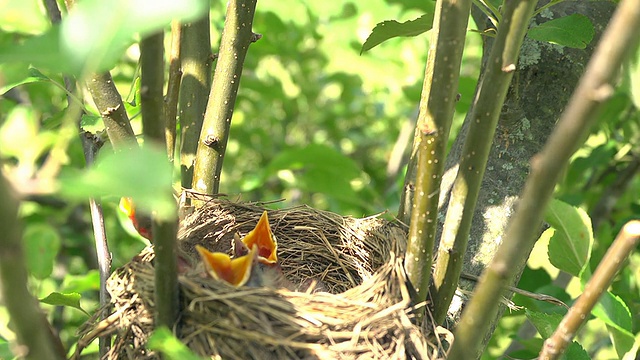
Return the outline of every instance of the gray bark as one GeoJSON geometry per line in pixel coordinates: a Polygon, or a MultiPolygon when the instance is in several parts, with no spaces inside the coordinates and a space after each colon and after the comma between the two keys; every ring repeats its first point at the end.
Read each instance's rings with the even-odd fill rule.
{"type": "MultiPolygon", "coordinates": [[[[472,224],[468,247],[465,257],[463,271],[470,274],[479,275],[491,260],[502,240],[510,215],[514,212],[518,196],[522,189],[529,171],[529,161],[543,146],[584,70],[594,48],[615,7],[611,2],[576,2],[563,2],[548,9],[536,17],[532,25],[576,13],[582,14],[590,18],[594,25],[596,33],[592,42],[584,49],[571,49],[525,38],[517,69],[504,105],[497,129],[472,224]]],[[[441,215],[438,220],[443,221],[450,190],[456,175],[458,162],[468,126],[467,118],[447,158],[441,190],[441,215]]],[[[455,296],[449,311],[451,323],[456,323],[467,300],[455,296]]],[[[461,280],[460,288],[470,292],[475,284],[461,280]]],[[[484,38],[484,54],[488,54],[492,42],[490,38],[484,38]]],[[[502,312],[491,325],[491,332],[483,335],[487,343],[502,312]]],[[[481,15],[473,14],[477,24],[483,24],[481,15]]],[[[518,272],[520,275],[524,267],[523,263],[518,272]]]]}

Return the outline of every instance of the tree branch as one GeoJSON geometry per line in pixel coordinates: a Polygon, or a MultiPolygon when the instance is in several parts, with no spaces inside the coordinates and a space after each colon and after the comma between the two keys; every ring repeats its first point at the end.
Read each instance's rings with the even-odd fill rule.
{"type": "Polygon", "coordinates": [[[211,68],[212,60],[209,16],[208,14],[198,21],[183,25],[181,30],[180,59],[182,71],[182,80],[179,97],[181,137],[180,161],[181,169],[181,183],[183,188],[192,188],[193,170],[198,143],[211,86],[211,68]]]}
{"type": "Polygon", "coordinates": [[[626,259],[635,248],[640,240],[640,221],[634,220],[626,223],[608,250],[587,284],[582,294],[569,310],[551,337],[544,342],[539,358],[551,360],[559,358],[580,328],[586,321],[603,292],[610,286],[614,278],[623,266],[626,259]]]}
{"type": "Polygon", "coordinates": [[[453,116],[466,29],[470,12],[471,0],[455,1],[438,0],[436,7],[430,51],[425,71],[419,117],[418,119],[413,157],[417,161],[415,193],[411,210],[407,249],[404,265],[409,279],[416,290],[418,297],[413,300],[417,303],[425,301],[428,294],[434,245],[437,229],[437,221],[440,183],[444,167],[445,153],[453,116]]]}
{"type": "Polygon", "coordinates": [[[138,145],[121,97],[116,88],[110,73],[105,71],[104,73],[92,75],[86,83],[87,88],[91,94],[95,104],[103,119],[106,130],[113,147],[116,150],[123,148],[132,148],[138,145]]]}
{"type": "Polygon", "coordinates": [[[228,4],[224,29],[222,35],[219,57],[216,67],[214,80],[208,102],[202,130],[199,139],[194,172],[193,189],[199,192],[214,194],[218,192],[223,162],[235,103],[241,77],[244,60],[250,44],[259,38],[252,31],[252,25],[257,0],[231,0],[228,4]]]}
{"type": "Polygon", "coordinates": [[[34,360],[43,359],[65,359],[65,351],[60,339],[53,333],[50,325],[33,297],[27,288],[28,278],[23,247],[21,241],[22,236],[17,214],[18,209],[16,200],[10,191],[9,186],[0,172],[0,227],[2,231],[0,238],[0,284],[4,303],[11,317],[11,323],[21,346],[17,348],[16,356],[34,360]]]}
{"type": "Polygon", "coordinates": [[[165,126],[163,90],[164,84],[164,33],[160,31],[141,40],[140,44],[141,84],[141,107],[143,130],[145,142],[151,141],[157,144],[165,145],[165,126]]]}
{"type": "Polygon", "coordinates": [[[178,104],[182,74],[180,67],[181,28],[180,23],[173,20],[171,27],[171,33],[172,39],[169,57],[169,71],[167,89],[165,99],[165,121],[166,119],[165,134],[167,153],[170,161],[173,165],[175,155],[176,133],[177,108],[178,104]]]}
{"type": "MultiPolygon", "coordinates": [[[[519,205],[507,229],[503,242],[490,265],[483,275],[473,298],[466,308],[455,332],[455,341],[451,349],[450,357],[457,359],[475,358],[481,339],[481,335],[486,333],[492,319],[498,311],[498,298],[501,294],[505,284],[510,281],[526,261],[534,244],[538,226],[541,222],[543,213],[559,177],[571,156],[597,117],[601,105],[613,92],[612,83],[627,51],[636,45],[640,34],[635,31],[640,25],[640,9],[631,1],[624,1],[619,4],[613,19],[604,34],[577,88],[543,150],[532,161],[531,172],[525,185],[519,205]]],[[[507,2],[508,7],[518,4],[507,2]]]]}

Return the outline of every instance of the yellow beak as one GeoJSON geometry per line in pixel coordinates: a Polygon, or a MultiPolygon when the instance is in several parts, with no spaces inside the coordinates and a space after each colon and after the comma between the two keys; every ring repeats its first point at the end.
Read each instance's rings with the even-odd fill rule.
{"type": "Polygon", "coordinates": [[[258,259],[261,263],[268,264],[274,264],[278,261],[277,254],[277,241],[271,230],[269,223],[267,212],[264,211],[255,228],[251,231],[241,240],[248,249],[251,249],[255,246],[257,246],[258,252],[258,259]]]}
{"type": "Polygon", "coordinates": [[[226,282],[238,287],[246,284],[250,277],[254,263],[256,262],[258,253],[258,248],[254,245],[248,254],[232,259],[228,254],[216,252],[211,252],[198,244],[196,248],[200,255],[207,271],[214,279],[226,281],[226,282]]]}

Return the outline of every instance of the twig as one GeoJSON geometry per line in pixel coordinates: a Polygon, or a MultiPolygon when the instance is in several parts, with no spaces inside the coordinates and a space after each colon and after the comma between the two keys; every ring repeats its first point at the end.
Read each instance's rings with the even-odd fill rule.
{"type": "Polygon", "coordinates": [[[99,111],[103,119],[106,131],[113,147],[116,151],[123,148],[133,148],[137,147],[137,142],[121,97],[116,88],[113,80],[109,71],[104,73],[92,75],[89,80],[85,82],[86,86],[91,94],[95,104],[99,111]]]}
{"type": "MultiPolygon", "coordinates": [[[[450,351],[453,359],[468,359],[476,357],[481,338],[489,331],[488,325],[498,310],[498,298],[505,286],[513,277],[515,273],[526,261],[534,245],[536,236],[544,211],[562,171],[597,117],[601,105],[613,92],[612,83],[628,50],[634,48],[640,35],[636,30],[640,25],[640,9],[634,1],[623,0],[619,5],[608,27],[605,31],[591,60],[574,94],[542,151],[532,159],[531,172],[526,183],[517,209],[507,229],[503,242],[491,263],[484,273],[471,301],[466,308],[456,330],[456,339],[450,351]]],[[[518,2],[506,2],[507,6],[517,6],[518,2]]]]}
{"type": "Polygon", "coordinates": [[[633,220],[626,223],[608,250],[589,281],[586,285],[583,293],[569,310],[552,336],[545,341],[540,353],[539,359],[550,360],[559,358],[586,320],[602,294],[611,284],[615,276],[623,266],[625,260],[638,244],[640,240],[640,220],[633,220]]]}
{"type": "MultiPolygon", "coordinates": [[[[439,0],[436,5],[432,39],[426,67],[417,126],[413,158],[417,161],[415,192],[411,210],[407,249],[404,265],[410,281],[417,293],[416,304],[426,300],[429,290],[434,246],[438,222],[437,218],[438,214],[439,192],[444,166],[445,153],[453,116],[458,85],[459,73],[471,4],[470,0],[459,1],[439,0]]],[[[436,321],[441,322],[437,315],[436,321]]]]}
{"type": "Polygon", "coordinates": [[[28,280],[24,250],[22,246],[22,236],[17,215],[18,211],[17,201],[11,192],[5,179],[0,171],[0,227],[2,231],[0,238],[0,284],[2,288],[2,298],[11,318],[12,328],[15,332],[20,345],[15,348],[16,356],[31,359],[65,359],[65,353],[64,348],[58,336],[54,334],[50,325],[33,297],[27,288],[28,280]]]}
{"type": "Polygon", "coordinates": [[[209,17],[208,12],[203,18],[195,22],[184,24],[181,29],[180,56],[181,67],[183,72],[179,98],[181,141],[180,157],[181,173],[181,187],[186,188],[191,188],[197,147],[211,86],[211,68],[212,60],[209,17]]]}
{"type": "Polygon", "coordinates": [[[140,49],[141,53],[140,58],[141,74],[140,85],[141,107],[143,130],[145,142],[151,142],[165,146],[165,122],[163,93],[164,79],[164,35],[163,30],[142,39],[140,43],[140,49]]]}
{"type": "MultiPolygon", "coordinates": [[[[527,291],[513,286],[507,285],[504,289],[535,300],[547,302],[556,305],[562,306],[567,309],[569,308],[564,302],[552,296],[544,294],[540,294],[532,292],[527,291]]],[[[476,276],[471,274],[461,273],[460,277],[465,279],[470,280],[477,282],[481,279],[476,276]]]]}
{"type": "Polygon", "coordinates": [[[166,119],[165,134],[166,144],[169,161],[173,164],[175,154],[176,136],[176,127],[177,109],[179,97],[182,74],[180,67],[181,26],[180,23],[174,20],[171,25],[171,49],[169,55],[169,71],[167,89],[165,99],[165,121],[166,119]]]}
{"type": "Polygon", "coordinates": [[[224,29],[222,35],[219,56],[216,66],[215,74],[206,111],[202,130],[200,134],[194,170],[193,189],[205,193],[214,194],[218,192],[221,172],[235,103],[241,77],[244,60],[251,43],[256,41],[259,37],[251,31],[256,5],[256,0],[231,0],[228,4],[224,29]]]}

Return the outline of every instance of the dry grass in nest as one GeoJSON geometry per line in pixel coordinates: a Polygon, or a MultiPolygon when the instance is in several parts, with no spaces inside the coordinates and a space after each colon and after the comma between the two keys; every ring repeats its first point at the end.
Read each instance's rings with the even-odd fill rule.
{"type": "MultiPolygon", "coordinates": [[[[424,330],[412,322],[411,304],[401,259],[406,234],[401,228],[377,217],[355,219],[303,206],[289,209],[269,211],[270,224],[278,242],[278,253],[286,277],[295,284],[321,284],[323,292],[264,288],[234,287],[203,276],[201,271],[191,270],[179,276],[181,299],[181,315],[174,332],[192,351],[201,356],[225,359],[376,359],[435,358],[442,353],[442,348],[429,342],[424,330]]],[[[146,349],[145,342],[154,329],[153,252],[148,248],[132,261],[114,273],[107,284],[112,297],[113,311],[102,321],[94,321],[82,331],[79,349],[99,336],[115,333],[115,339],[107,359],[157,359],[157,354],[146,349]]],[[[193,256],[195,244],[200,244],[214,251],[229,251],[233,233],[245,234],[254,227],[263,210],[257,206],[213,199],[207,205],[184,219],[179,235],[182,252],[193,256]]]]}

